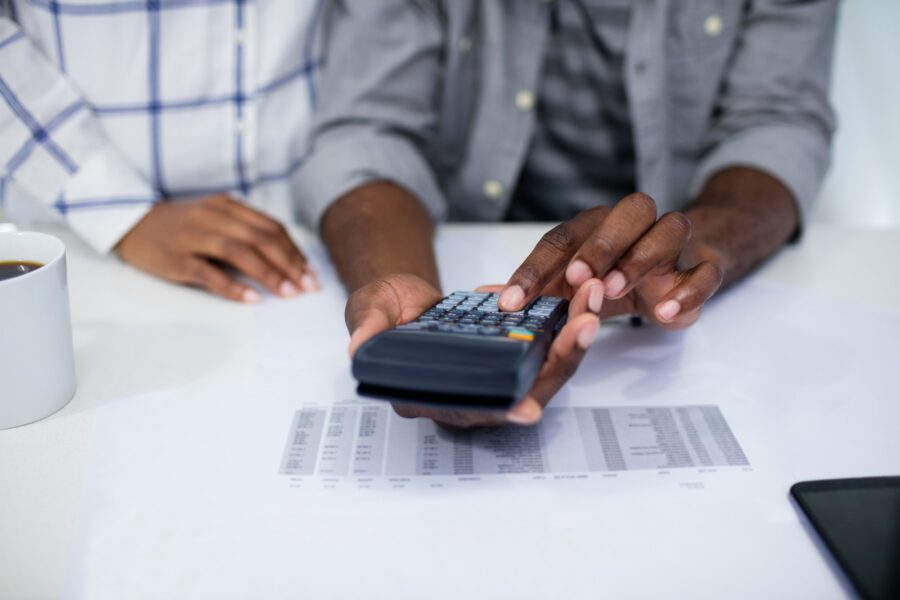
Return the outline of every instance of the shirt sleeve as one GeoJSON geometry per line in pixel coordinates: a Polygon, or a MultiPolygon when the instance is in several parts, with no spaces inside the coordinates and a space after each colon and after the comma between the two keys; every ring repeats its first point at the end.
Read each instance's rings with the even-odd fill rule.
{"type": "Polygon", "coordinates": [[[308,158],[298,176],[298,212],[303,222],[315,228],[330,205],[347,192],[372,181],[390,181],[405,188],[420,201],[434,219],[444,218],[446,204],[426,155],[426,148],[437,127],[437,99],[439,92],[444,36],[440,10],[436,2],[399,0],[360,1],[337,0],[330,3],[324,30],[325,65],[308,158]]]}
{"type": "Polygon", "coordinates": [[[691,185],[692,197],[698,193],[709,178],[722,169],[733,166],[745,166],[757,168],[779,179],[793,194],[803,223],[806,219],[830,163],[830,145],[834,127],[834,117],[828,99],[837,9],[837,0],[758,0],[751,3],[746,11],[738,44],[722,86],[716,109],[716,117],[706,139],[704,154],[691,185]]]}
{"type": "Polygon", "coordinates": [[[159,198],[153,188],[106,137],[88,105],[72,84],[27,37],[12,20],[0,16],[0,193],[13,189],[56,210],[75,232],[99,252],[108,252],[146,213],[159,198]]]}

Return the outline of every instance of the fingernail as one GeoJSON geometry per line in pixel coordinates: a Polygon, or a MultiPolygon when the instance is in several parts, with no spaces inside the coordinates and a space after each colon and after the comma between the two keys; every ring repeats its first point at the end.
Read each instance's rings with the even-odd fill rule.
{"type": "Polygon", "coordinates": [[[519,309],[524,298],[524,291],[519,285],[512,285],[502,292],[499,301],[501,309],[509,311],[515,311],[519,309]]]}
{"type": "Polygon", "coordinates": [[[506,417],[509,422],[517,425],[528,426],[536,424],[541,419],[541,411],[539,406],[536,401],[526,399],[515,409],[507,413],[506,417]]]}
{"type": "Polygon", "coordinates": [[[284,297],[290,297],[298,295],[301,291],[294,284],[286,280],[281,283],[279,290],[279,294],[284,297]]]}
{"type": "Polygon", "coordinates": [[[604,298],[604,286],[598,285],[592,285],[589,291],[588,306],[589,310],[598,315],[601,310],[604,298]]]}
{"type": "Polygon", "coordinates": [[[577,287],[593,276],[591,268],[583,260],[574,260],[568,267],[566,273],[566,278],[569,284],[574,287],[577,287]]]}
{"type": "Polygon", "coordinates": [[[261,301],[262,297],[257,291],[248,288],[243,291],[242,296],[242,301],[249,303],[255,303],[261,301]]]}
{"type": "Polygon", "coordinates": [[[613,270],[609,272],[604,280],[606,291],[606,295],[611,298],[615,298],[619,296],[626,287],[626,280],[624,274],[618,270],[613,270]]]}
{"type": "Polygon", "coordinates": [[[660,319],[664,321],[669,321],[678,315],[681,310],[681,304],[676,300],[669,300],[664,303],[657,309],[657,313],[660,319]]]}
{"type": "Polygon", "coordinates": [[[300,283],[303,289],[307,291],[317,291],[320,289],[317,281],[314,276],[310,274],[306,274],[301,277],[300,283]]]}
{"type": "Polygon", "coordinates": [[[593,319],[589,324],[583,326],[577,337],[578,346],[583,350],[587,350],[595,340],[599,326],[599,322],[593,319]]]}

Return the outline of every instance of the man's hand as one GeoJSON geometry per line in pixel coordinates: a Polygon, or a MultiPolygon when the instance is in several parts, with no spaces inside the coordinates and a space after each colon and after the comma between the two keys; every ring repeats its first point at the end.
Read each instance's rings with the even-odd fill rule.
{"type": "MultiPolygon", "coordinates": [[[[431,418],[447,428],[460,428],[501,425],[511,423],[529,425],[541,420],[543,408],[566,381],[571,377],[597,333],[599,321],[595,313],[601,309],[603,298],[603,283],[592,278],[583,284],[570,303],[568,321],[553,343],[546,360],[529,394],[508,412],[451,410],[398,403],[393,404],[395,411],[402,416],[431,418]],[[596,308],[595,312],[589,309],[589,305],[596,308]]],[[[388,276],[361,288],[352,295],[346,307],[346,323],[351,334],[350,351],[351,356],[367,340],[378,333],[414,319],[442,297],[440,292],[424,280],[413,275],[403,274],[388,276]]]]}
{"type": "Polygon", "coordinates": [[[705,302],[716,292],[723,280],[723,270],[713,250],[691,245],[691,221],[683,213],[669,213],[657,219],[655,201],[643,194],[631,194],[611,208],[601,207],[584,211],[548,232],[509,280],[500,297],[500,308],[511,311],[518,310],[536,296],[552,294],[571,297],[593,278],[602,279],[607,300],[602,310],[592,305],[602,317],[620,314],[638,313],[664,327],[671,329],[683,328],[696,321],[705,302]]]}
{"type": "Polygon", "coordinates": [[[377,280],[359,289],[351,295],[345,309],[345,321],[351,336],[349,351],[351,357],[364,342],[378,333],[395,327],[413,320],[443,297],[442,294],[430,284],[419,277],[409,274],[398,274],[377,280]]]}
{"type": "Polygon", "coordinates": [[[191,201],[163,202],[155,205],[137,225],[122,238],[114,250],[126,261],[146,272],[174,282],[200,286],[231,300],[253,302],[260,300],[259,294],[251,287],[237,281],[226,269],[231,267],[280,296],[294,296],[303,291],[318,290],[318,284],[304,256],[294,244],[282,225],[267,216],[223,195],[218,195],[191,201]]]}

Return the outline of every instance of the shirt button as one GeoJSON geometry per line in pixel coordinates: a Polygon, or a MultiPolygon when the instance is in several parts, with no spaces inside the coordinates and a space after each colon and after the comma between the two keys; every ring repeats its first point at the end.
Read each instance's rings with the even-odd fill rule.
{"type": "Polygon", "coordinates": [[[717,15],[711,15],[704,21],[704,32],[710,37],[717,37],[722,32],[723,26],[722,19],[717,15]]]}
{"type": "Polygon", "coordinates": [[[467,53],[471,50],[472,46],[472,39],[467,36],[460,38],[458,43],[459,49],[463,53],[467,53]]]}
{"type": "Polygon", "coordinates": [[[531,91],[523,90],[517,93],[515,99],[515,103],[518,109],[524,112],[529,111],[533,108],[535,100],[534,95],[531,91]]]}
{"type": "Polygon", "coordinates": [[[246,33],[244,29],[239,29],[235,31],[234,40],[236,45],[242,45],[246,44],[247,36],[246,38],[246,33]]]}
{"type": "Polygon", "coordinates": [[[483,190],[484,195],[489,199],[494,200],[499,199],[503,192],[503,186],[499,181],[495,180],[489,180],[484,183],[483,190]]]}

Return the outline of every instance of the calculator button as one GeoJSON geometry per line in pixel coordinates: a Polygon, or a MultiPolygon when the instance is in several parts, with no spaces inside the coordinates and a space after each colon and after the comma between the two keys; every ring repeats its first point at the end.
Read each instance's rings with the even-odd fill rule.
{"type": "Polygon", "coordinates": [[[514,339],[524,341],[529,341],[529,342],[534,340],[534,333],[528,329],[520,328],[510,328],[507,334],[507,338],[514,339]]]}
{"type": "Polygon", "coordinates": [[[399,325],[396,329],[403,331],[422,331],[431,329],[434,325],[432,323],[424,322],[413,322],[399,325]]]}
{"type": "Polygon", "coordinates": [[[479,329],[479,334],[487,336],[495,336],[500,335],[504,332],[500,327],[492,326],[481,326],[479,329]]]}

